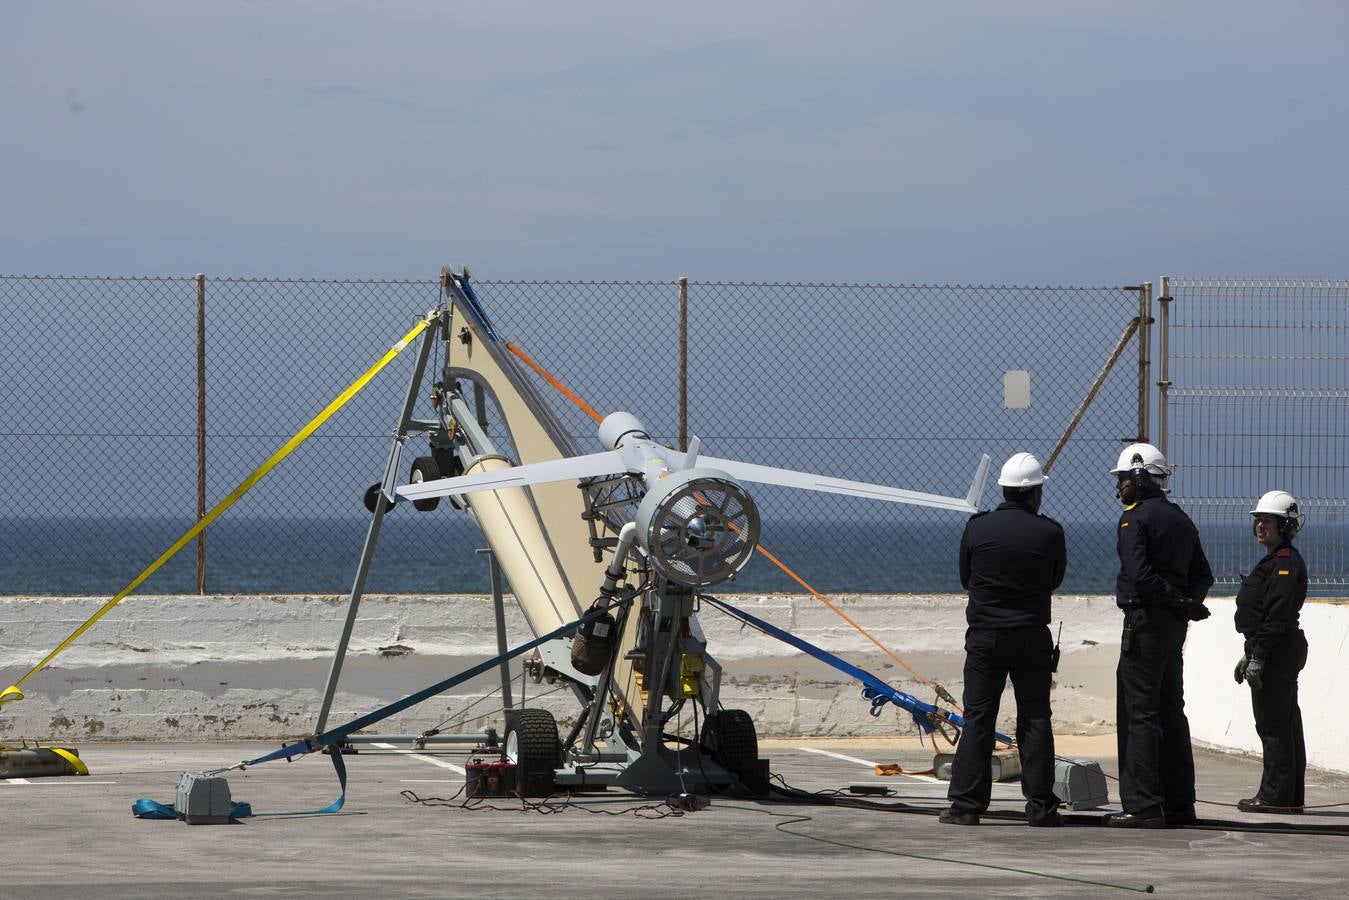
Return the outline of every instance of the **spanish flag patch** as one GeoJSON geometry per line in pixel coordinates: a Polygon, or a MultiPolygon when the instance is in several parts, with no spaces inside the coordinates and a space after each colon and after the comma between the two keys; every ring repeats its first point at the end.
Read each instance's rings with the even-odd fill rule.
{"type": "Polygon", "coordinates": [[[1290,574],[1290,570],[1278,570],[1278,575],[1288,575],[1290,574]]]}

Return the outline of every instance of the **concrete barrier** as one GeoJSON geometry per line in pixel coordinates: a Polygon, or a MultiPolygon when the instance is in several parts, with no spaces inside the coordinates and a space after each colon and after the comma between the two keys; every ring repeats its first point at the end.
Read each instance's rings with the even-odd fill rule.
{"type": "MultiPolygon", "coordinates": [[[[1187,709],[1194,741],[1217,748],[1260,756],[1261,746],[1255,731],[1248,687],[1236,683],[1231,673],[1243,650],[1243,640],[1233,627],[1234,601],[1231,597],[1209,599],[1213,617],[1192,627],[1186,649],[1187,709]]],[[[1300,698],[1309,765],[1324,769],[1349,773],[1349,718],[1344,713],[1344,695],[1349,689],[1349,674],[1344,670],[1342,655],[1349,637],[1349,600],[1308,600],[1300,617],[1309,645],[1308,663],[1300,678],[1300,698]]]]}
{"type": "MultiPolygon", "coordinates": [[[[24,687],[29,698],[0,709],[0,739],[224,739],[293,737],[311,731],[344,612],[345,598],[330,596],[129,597],[24,687]]],[[[496,654],[491,599],[481,596],[369,596],[364,601],[330,722],[340,723],[496,654]]],[[[873,719],[857,685],[814,659],[711,610],[700,615],[714,655],[724,667],[723,703],[748,710],[765,736],[837,736],[913,734],[916,728],[909,716],[890,707],[873,719]]],[[[1113,728],[1113,666],[1118,650],[1118,615],[1108,597],[1069,597],[1056,599],[1056,614],[1064,618],[1064,654],[1054,699],[1056,726],[1061,733],[1100,733],[1113,728]]],[[[836,602],[918,672],[961,695],[964,633],[963,597],[843,596],[836,602]]],[[[932,701],[934,693],[816,600],[805,596],[727,596],[729,600],[873,672],[903,690],[932,701]]],[[[0,598],[0,686],[12,683],[103,603],[102,598],[15,598],[0,598]]],[[[390,720],[382,730],[415,733],[439,724],[500,684],[492,672],[390,720]]],[[[578,707],[565,690],[534,700],[555,686],[528,684],[527,696],[570,722],[578,707]]],[[[526,639],[525,624],[508,600],[508,629],[514,642],[526,639]]],[[[1014,707],[1009,689],[1001,725],[1010,729],[1014,707]]],[[[490,712],[500,705],[486,700],[469,714],[490,712]]]]}

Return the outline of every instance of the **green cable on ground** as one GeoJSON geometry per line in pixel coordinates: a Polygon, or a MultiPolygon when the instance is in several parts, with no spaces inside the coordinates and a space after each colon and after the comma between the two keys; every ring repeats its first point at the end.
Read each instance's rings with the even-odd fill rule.
{"type": "Polygon", "coordinates": [[[1100,881],[993,864],[935,856],[861,845],[833,839],[795,830],[790,830],[787,826],[815,820],[813,816],[796,813],[780,813],[753,807],[724,802],[716,805],[738,810],[758,813],[788,820],[775,824],[775,831],[841,847],[914,859],[977,867],[1075,883],[1142,893],[1154,893],[1155,889],[1151,883],[1139,886],[1100,881]]]}

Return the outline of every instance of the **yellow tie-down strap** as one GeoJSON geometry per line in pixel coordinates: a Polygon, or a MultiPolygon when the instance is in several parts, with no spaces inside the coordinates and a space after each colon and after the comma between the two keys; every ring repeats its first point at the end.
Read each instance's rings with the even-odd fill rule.
{"type": "Polygon", "coordinates": [[[306,440],[357,393],[418,336],[439,318],[440,313],[436,309],[419,322],[377,361],[254,471],[142,572],[13,685],[0,692],[0,705],[23,699],[22,685],[46,666],[102,617],[131,593],[248,491],[306,440]]]}
{"type": "Polygon", "coordinates": [[[74,768],[76,774],[80,776],[89,776],[89,771],[85,763],[81,760],[79,756],[64,748],[50,746],[41,748],[49,750],[62,758],[74,768]]]}

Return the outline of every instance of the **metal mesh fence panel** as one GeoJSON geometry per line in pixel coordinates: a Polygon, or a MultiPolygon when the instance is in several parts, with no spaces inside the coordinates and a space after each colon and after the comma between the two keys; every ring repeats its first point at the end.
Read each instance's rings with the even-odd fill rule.
{"type": "MultiPolygon", "coordinates": [[[[1139,303],[1133,289],[691,283],[689,290],[690,429],[713,455],[963,496],[983,451],[996,461],[1027,448],[1045,460],[1139,303]],[[1004,407],[1003,373],[1028,372],[1030,406],[1004,407]]],[[[196,514],[196,282],[190,278],[6,278],[0,280],[0,298],[8,312],[4,446],[5,592],[108,595],[124,585],[194,522],[196,514]]],[[[207,383],[207,504],[214,505],[389,347],[440,296],[436,281],[318,281],[211,278],[206,281],[207,383]]],[[[415,357],[412,347],[206,532],[207,591],[344,593],[350,585],[369,520],[360,495],[380,475],[415,357]]],[[[657,441],[678,440],[679,294],[676,282],[497,282],[476,284],[500,331],[603,413],[626,409],[641,418],[657,441]]],[[[765,513],[764,541],[822,589],[900,591],[957,590],[955,551],[960,515],[751,485],[765,513]]],[[[1113,482],[1103,473],[1136,427],[1136,349],[1115,366],[1057,462],[1046,490],[1045,512],[1066,522],[1070,541],[1069,590],[1108,590],[1113,566],[1113,482]]],[[[466,517],[447,510],[421,516],[403,503],[386,519],[367,590],[432,592],[486,589],[486,566],[472,551],[484,542],[466,517]]],[[[141,590],[155,593],[195,591],[195,554],[189,546],[141,590]]],[[[583,452],[597,449],[594,422],[539,380],[540,388],[583,452]]],[[[739,589],[799,589],[758,559],[740,575],[739,589]]],[[[404,467],[423,450],[414,437],[404,453],[404,467]]],[[[433,415],[422,389],[414,416],[433,415]]],[[[439,369],[439,347],[427,375],[439,369]]],[[[991,485],[984,506],[998,501],[991,485]]]]}
{"type": "MultiPolygon", "coordinates": [[[[212,503],[225,495],[400,338],[439,298],[435,281],[318,281],[219,279],[207,283],[208,364],[208,500],[212,503]]],[[[365,486],[379,479],[415,361],[416,347],[411,346],[208,530],[208,591],[340,593],[349,590],[370,519],[361,498],[365,486]]],[[[471,527],[453,517],[397,515],[387,516],[366,588],[373,592],[416,590],[432,593],[461,590],[461,576],[472,573],[472,552],[446,553],[446,548],[474,539],[471,527]]],[[[422,390],[416,415],[434,415],[422,390]]]]}
{"type": "MultiPolygon", "coordinates": [[[[1139,292],[1130,288],[1036,288],[988,286],[690,283],[690,430],[702,439],[704,453],[947,495],[965,496],[982,452],[994,459],[982,507],[1001,502],[995,480],[1000,463],[1016,451],[1029,450],[1045,462],[1123,332],[1139,311],[1139,292]],[[1008,409],[1003,379],[1006,372],[1028,373],[1029,406],[1008,409]]],[[[957,548],[965,517],[932,509],[754,485],[763,518],[763,544],[792,563],[807,580],[830,590],[958,591],[957,548]]],[[[1070,546],[1065,590],[1107,592],[1114,589],[1113,523],[1118,512],[1108,471],[1123,440],[1137,436],[1137,346],[1113,368],[1056,463],[1046,485],[1043,511],[1064,523],[1070,546]]],[[[741,576],[748,586],[784,590],[799,589],[783,575],[757,559],[741,576]]]]}
{"type": "MultiPolygon", "coordinates": [[[[0,395],[0,453],[7,477],[0,481],[0,572],[6,593],[105,593],[124,584],[196,519],[196,287],[193,278],[72,278],[0,277],[0,302],[6,321],[0,371],[6,389],[0,395]],[[118,574],[88,578],[90,572],[118,574]],[[115,518],[120,528],[104,524],[115,518]]],[[[196,562],[190,556],[177,559],[166,574],[185,584],[193,582],[196,562]]]]}
{"type": "Polygon", "coordinates": [[[1263,492],[1280,488],[1296,496],[1308,522],[1296,542],[1307,560],[1311,587],[1317,593],[1342,593],[1349,580],[1349,520],[1349,281],[1165,278],[1163,296],[1167,365],[1160,397],[1168,459],[1173,464],[1172,493],[1198,523],[1219,584],[1230,592],[1263,554],[1251,533],[1250,510],[1263,492]]]}
{"type": "MultiPolygon", "coordinates": [[[[474,283],[481,301],[504,335],[602,414],[620,410],[632,412],[641,419],[654,439],[670,442],[678,436],[678,291],[676,282],[564,282],[488,281],[474,283]]],[[[579,408],[562,398],[542,379],[535,380],[540,391],[584,453],[599,451],[595,423],[579,408]]]]}

